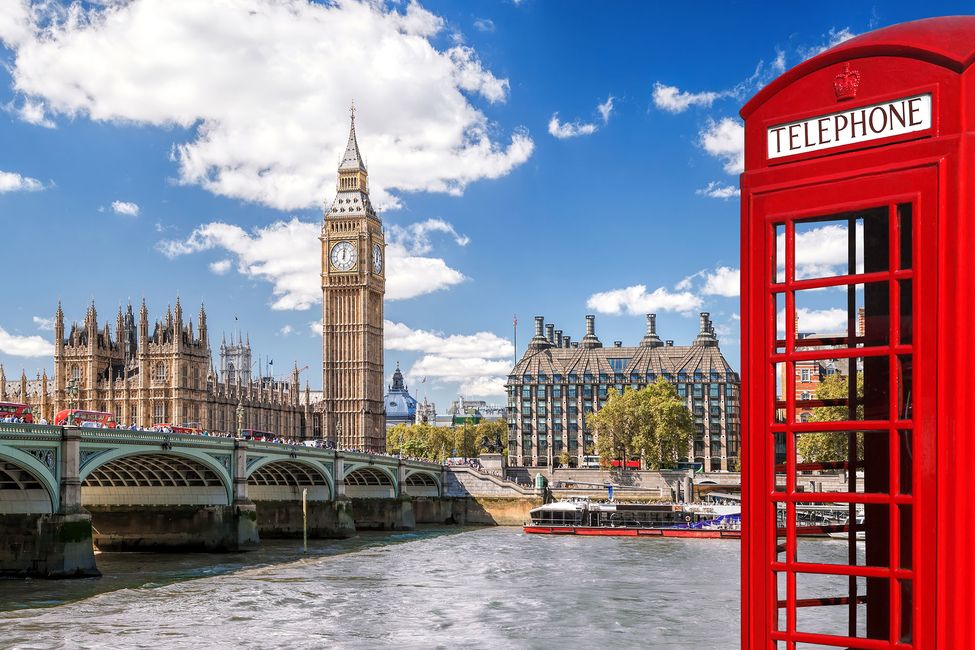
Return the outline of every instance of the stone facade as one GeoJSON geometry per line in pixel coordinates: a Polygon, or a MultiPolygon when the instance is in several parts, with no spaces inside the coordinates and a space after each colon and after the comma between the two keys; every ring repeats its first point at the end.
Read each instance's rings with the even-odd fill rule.
{"type": "Polygon", "coordinates": [[[324,436],[342,447],[379,451],[385,451],[385,424],[383,394],[383,302],[385,290],[385,240],[381,221],[371,204],[368,192],[368,174],[357,145],[353,110],[353,118],[346,150],[338,169],[336,197],[324,216],[320,238],[321,248],[323,311],[323,350],[324,436]]]}
{"type": "Polygon", "coordinates": [[[695,432],[688,460],[702,464],[705,471],[727,471],[736,468],[740,446],[740,379],[721,354],[708,313],[701,313],[701,331],[690,346],[674,346],[672,341],[662,341],[656,333],[654,314],[647,314],[647,333],[637,347],[624,347],[619,340],[605,348],[595,334],[595,316],[586,316],[586,334],[577,344],[537,316],[535,320],[535,334],[521,360],[515,365],[508,378],[508,461],[511,466],[552,466],[564,450],[568,452],[571,465],[584,465],[583,457],[595,454],[594,433],[586,426],[586,417],[605,403],[609,389],[641,388],[662,378],[674,384],[680,397],[685,400],[694,420],[695,432]]]}
{"type": "Polygon", "coordinates": [[[213,368],[205,308],[200,306],[196,327],[190,319],[185,322],[179,298],[174,309],[168,309],[165,317],[150,327],[147,307],[143,301],[137,320],[130,305],[117,313],[114,334],[107,322],[99,328],[95,303],[88,306],[83,323],[73,323],[66,335],[64,317],[60,303],[55,314],[55,367],[53,381],[49,382],[46,373],[38,380],[23,380],[11,391],[0,370],[0,400],[15,399],[32,405],[36,418],[51,421],[59,410],[76,408],[114,413],[117,423],[147,427],[164,423],[221,432],[237,431],[236,408],[243,407],[243,428],[260,430],[291,438],[315,437],[315,414],[319,407],[300,393],[297,365],[291,372],[290,381],[276,381],[268,377],[243,381],[244,373],[235,372],[233,382],[224,381],[213,368]]]}

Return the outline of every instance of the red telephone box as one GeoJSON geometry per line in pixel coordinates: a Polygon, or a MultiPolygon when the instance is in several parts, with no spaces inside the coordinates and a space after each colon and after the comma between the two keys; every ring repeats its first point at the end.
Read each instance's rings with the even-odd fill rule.
{"type": "Polygon", "coordinates": [[[742,177],[742,247],[743,431],[743,648],[975,648],[975,534],[970,458],[975,458],[975,317],[975,57],[975,17],[946,17],[901,24],[859,36],[798,65],[764,88],[740,112],[745,121],[745,172],[742,177]]]}

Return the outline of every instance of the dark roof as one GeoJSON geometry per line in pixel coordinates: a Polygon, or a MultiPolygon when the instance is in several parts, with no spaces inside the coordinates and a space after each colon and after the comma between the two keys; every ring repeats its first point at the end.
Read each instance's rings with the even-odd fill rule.
{"type": "Polygon", "coordinates": [[[961,73],[975,61],[975,16],[948,16],[907,22],[875,30],[843,42],[787,71],[762,89],[740,111],[741,116],[746,119],[770,98],[787,86],[810,73],[838,62],[869,56],[893,56],[920,59],[961,73]]]}
{"type": "Polygon", "coordinates": [[[643,375],[650,373],[656,374],[685,372],[720,373],[734,372],[716,346],[691,345],[687,346],[638,347],[564,348],[529,349],[509,373],[519,380],[525,373],[536,377],[540,372],[548,375],[576,373],[581,377],[588,372],[597,377],[601,373],[612,375],[616,372],[610,365],[609,359],[629,359],[622,373],[626,376],[634,372],[643,375]]]}

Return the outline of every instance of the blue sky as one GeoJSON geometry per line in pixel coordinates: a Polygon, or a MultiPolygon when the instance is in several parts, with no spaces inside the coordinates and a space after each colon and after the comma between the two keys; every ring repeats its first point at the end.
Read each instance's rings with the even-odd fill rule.
{"type": "Polygon", "coordinates": [[[101,320],[112,319],[120,302],[147,300],[152,318],[161,318],[178,294],[193,320],[200,302],[206,302],[212,339],[238,325],[249,334],[256,355],[274,359],[278,375],[296,360],[314,389],[321,386],[317,233],[324,205],[334,194],[335,170],[348,133],[348,104],[356,99],[359,141],[388,233],[387,380],[399,361],[415,394],[436,401],[441,411],[458,393],[500,402],[500,387],[511,364],[512,315],[519,316],[518,353],[523,352],[535,314],[580,339],[586,313],[597,313],[597,335],[635,345],[644,332],[644,312],[656,311],[660,336],[685,345],[696,335],[699,311],[711,311],[726,357],[737,367],[739,216],[736,192],[742,143],[737,110],[761,85],[833,42],[899,21],[965,12],[962,3],[720,3],[455,2],[318,4],[256,0],[210,3],[161,0],[34,5],[18,0],[0,0],[0,222],[3,226],[4,307],[0,310],[0,359],[8,378],[52,369],[50,321],[59,298],[70,323],[95,299],[101,320]]]}

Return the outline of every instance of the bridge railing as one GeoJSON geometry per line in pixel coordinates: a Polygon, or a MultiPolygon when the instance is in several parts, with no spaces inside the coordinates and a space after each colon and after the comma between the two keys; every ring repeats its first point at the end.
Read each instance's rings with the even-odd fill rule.
{"type": "Polygon", "coordinates": [[[58,426],[33,424],[15,423],[0,423],[0,436],[11,437],[29,436],[33,439],[41,438],[53,440],[60,440],[62,428],[58,426]]]}

